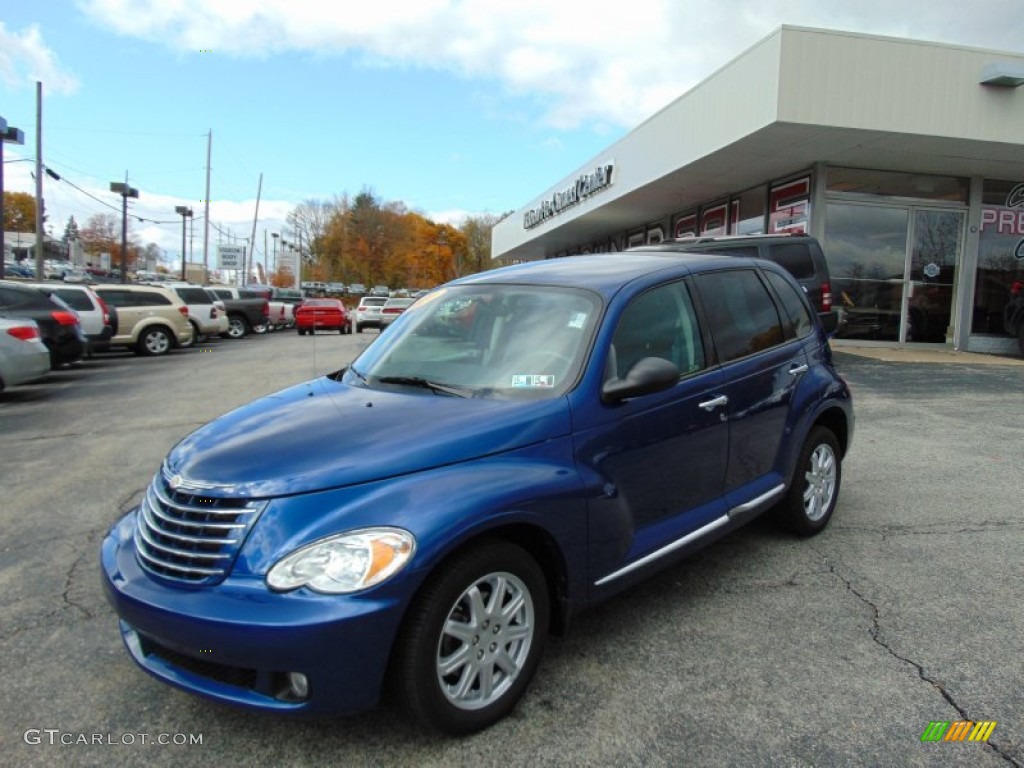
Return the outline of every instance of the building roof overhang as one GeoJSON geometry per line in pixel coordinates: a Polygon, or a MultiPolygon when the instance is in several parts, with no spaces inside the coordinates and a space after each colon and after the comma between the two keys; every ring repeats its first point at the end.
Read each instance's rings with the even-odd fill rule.
{"type": "Polygon", "coordinates": [[[587,165],[540,196],[540,201],[602,163],[613,162],[613,182],[607,189],[527,230],[523,215],[536,205],[536,200],[500,222],[494,229],[492,255],[517,261],[544,258],[653,223],[697,205],[821,164],[969,177],[1024,179],[1024,89],[991,88],[978,79],[992,52],[884,38],[784,27],[642,124],[587,165]],[[943,72],[945,80],[923,70],[926,64],[943,72]],[[861,73],[844,61],[866,62],[861,73]]]}

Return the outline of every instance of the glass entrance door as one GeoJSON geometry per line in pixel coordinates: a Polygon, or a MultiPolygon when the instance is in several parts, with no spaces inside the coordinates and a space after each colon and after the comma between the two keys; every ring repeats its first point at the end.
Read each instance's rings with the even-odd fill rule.
{"type": "Polygon", "coordinates": [[[951,321],[955,292],[957,266],[962,246],[964,211],[907,206],[830,202],[827,206],[825,247],[830,269],[834,301],[840,316],[836,337],[880,341],[945,343],[951,321]]]}
{"type": "Polygon", "coordinates": [[[925,209],[914,209],[912,213],[906,281],[903,293],[905,306],[902,314],[904,321],[901,331],[901,341],[933,343],[946,343],[947,335],[952,336],[951,319],[956,285],[957,269],[962,242],[964,211],[925,209]]]}

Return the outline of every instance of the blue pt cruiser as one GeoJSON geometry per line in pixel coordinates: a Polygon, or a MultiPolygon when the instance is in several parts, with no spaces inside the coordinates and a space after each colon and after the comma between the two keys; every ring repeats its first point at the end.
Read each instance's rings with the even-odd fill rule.
{"type": "Polygon", "coordinates": [[[795,280],[775,264],[730,256],[638,252],[566,258],[499,269],[454,281],[422,297],[346,368],[255,401],[199,428],[170,451],[138,506],[112,529],[100,548],[105,587],[129,653],[142,668],[163,681],[219,701],[285,713],[350,713],[371,707],[390,689],[420,723],[454,735],[484,728],[510,712],[530,681],[550,633],[565,631],[573,614],[645,578],[766,511],[799,536],[818,533],[833,515],[854,423],[850,392],[834,367],[825,330],[795,280]]]}

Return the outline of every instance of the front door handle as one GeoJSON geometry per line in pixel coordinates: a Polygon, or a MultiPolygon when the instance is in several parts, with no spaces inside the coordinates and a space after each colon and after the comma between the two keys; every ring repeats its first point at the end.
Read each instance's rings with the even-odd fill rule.
{"type": "Polygon", "coordinates": [[[789,368],[788,373],[795,376],[803,373],[808,370],[808,364],[794,364],[789,368]]]}
{"type": "Polygon", "coordinates": [[[724,395],[720,395],[710,400],[705,401],[698,404],[700,408],[710,412],[718,407],[728,405],[728,397],[724,395]]]}

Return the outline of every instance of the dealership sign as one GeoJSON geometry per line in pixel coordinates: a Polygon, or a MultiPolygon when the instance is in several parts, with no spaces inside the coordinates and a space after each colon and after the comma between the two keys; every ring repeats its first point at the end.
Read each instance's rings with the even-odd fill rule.
{"type": "Polygon", "coordinates": [[[523,218],[523,229],[530,229],[539,225],[586,199],[590,196],[609,187],[612,182],[613,162],[595,168],[593,172],[579,176],[571,185],[554,192],[549,199],[542,200],[538,205],[527,210],[523,218]]]}
{"type": "Polygon", "coordinates": [[[219,268],[231,270],[242,269],[245,257],[245,245],[218,245],[219,268]]]}
{"type": "Polygon", "coordinates": [[[1013,249],[1013,257],[1019,261],[1024,261],[1024,183],[1014,185],[1007,196],[1004,207],[986,207],[982,209],[981,229],[983,234],[1002,236],[1008,236],[1021,238],[1013,249]]]}

